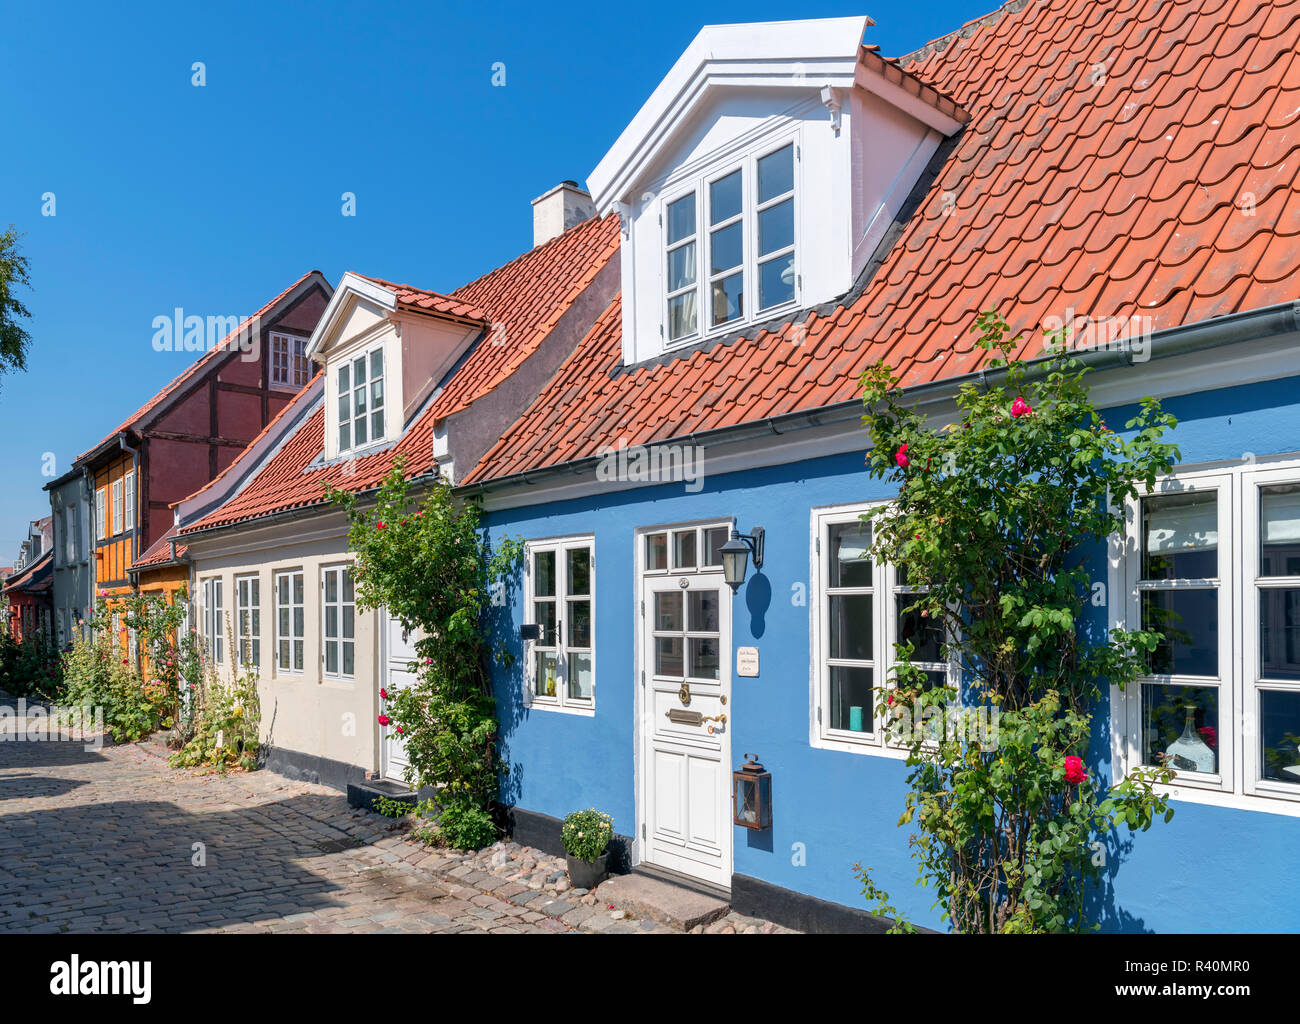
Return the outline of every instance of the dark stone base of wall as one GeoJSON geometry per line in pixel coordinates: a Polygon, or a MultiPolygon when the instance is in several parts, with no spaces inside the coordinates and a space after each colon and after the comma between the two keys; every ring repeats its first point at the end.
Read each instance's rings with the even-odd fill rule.
{"type": "Polygon", "coordinates": [[[322,785],[345,792],[350,785],[357,785],[366,783],[366,770],[359,766],[336,761],[323,757],[277,747],[263,747],[263,765],[265,769],[282,775],[293,780],[322,785]]]}
{"type": "MultiPolygon", "coordinates": [[[[564,857],[565,853],[561,837],[562,819],[512,806],[505,811],[507,832],[514,842],[533,847],[553,856],[564,857]]],[[[611,873],[625,874],[631,871],[631,837],[615,834],[609,846],[608,866],[611,873]]]]}
{"type": "Polygon", "coordinates": [[[883,934],[893,924],[892,920],[869,913],[865,910],[823,900],[777,886],[749,876],[733,874],[731,884],[731,906],[737,913],[772,921],[780,925],[809,933],[850,934],[883,934]]]}

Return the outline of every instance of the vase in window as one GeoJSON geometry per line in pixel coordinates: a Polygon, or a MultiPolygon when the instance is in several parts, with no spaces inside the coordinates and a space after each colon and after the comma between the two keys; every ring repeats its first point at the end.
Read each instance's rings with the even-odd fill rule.
{"type": "Polygon", "coordinates": [[[1181,735],[1166,749],[1167,765],[1178,770],[1211,774],[1215,772],[1215,753],[1198,734],[1194,722],[1195,705],[1186,705],[1185,726],[1181,735]]]}

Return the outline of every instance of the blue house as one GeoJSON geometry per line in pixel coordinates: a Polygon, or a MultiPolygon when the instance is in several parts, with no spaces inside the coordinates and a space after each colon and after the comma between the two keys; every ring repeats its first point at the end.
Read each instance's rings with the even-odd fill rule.
{"type": "MultiPolygon", "coordinates": [[[[1173,609],[1188,629],[1152,666],[1160,671],[1102,707],[1093,770],[1109,779],[1177,751],[1172,820],[1115,851],[1095,911],[1107,931],[1300,931],[1300,902],[1284,896],[1300,826],[1300,248],[1300,57],[1300,3],[1220,9],[1152,2],[1065,6],[1018,0],[909,56],[888,60],[861,41],[872,23],[856,18],[704,28],[587,179],[597,212],[621,218],[620,291],[530,406],[459,484],[482,499],[491,535],[526,539],[526,567],[501,619],[518,659],[495,677],[516,837],[558,850],[560,817],[588,805],[612,813],[629,863],[729,894],[735,908],[806,928],[872,928],[852,865],[862,862],[916,923],[942,928],[931,892],[917,888],[901,814],[907,767],[872,716],[898,636],[909,629],[894,567],[872,563],[855,525],[863,511],[894,496],[865,472],[858,374],[882,358],[901,376],[907,398],[942,424],[960,383],[979,378],[983,356],[968,330],[977,312],[994,307],[1016,328],[1063,327],[1092,368],[1093,395],[1116,427],[1141,397],[1154,394],[1177,416],[1181,465],[1129,511],[1129,533],[1095,555],[1094,625],[1139,624],[1151,608],[1173,609]],[[772,825],[762,830],[734,826],[731,773],[751,754],[771,773],[772,825]],[[724,578],[722,550],[733,532],[753,538],[753,558],[735,593],[724,578]],[[1159,575],[1143,569],[1152,553],[1172,567],[1159,575]]],[[[926,671],[949,672],[935,651],[917,650],[926,671]]]]}

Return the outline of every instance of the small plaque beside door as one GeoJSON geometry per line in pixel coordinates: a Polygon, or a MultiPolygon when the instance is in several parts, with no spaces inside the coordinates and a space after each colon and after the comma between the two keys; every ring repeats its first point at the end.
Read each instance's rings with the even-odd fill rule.
{"type": "Polygon", "coordinates": [[[757,646],[737,647],[736,658],[736,671],[738,676],[745,677],[759,677],[759,652],[757,646]]]}

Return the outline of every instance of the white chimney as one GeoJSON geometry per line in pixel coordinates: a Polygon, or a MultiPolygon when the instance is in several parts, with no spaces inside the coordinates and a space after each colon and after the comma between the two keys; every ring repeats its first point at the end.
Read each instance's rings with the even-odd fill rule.
{"type": "Polygon", "coordinates": [[[532,201],[534,224],[534,247],[539,246],[563,233],[570,228],[595,216],[596,210],[589,193],[572,180],[566,180],[532,201]]]}

